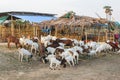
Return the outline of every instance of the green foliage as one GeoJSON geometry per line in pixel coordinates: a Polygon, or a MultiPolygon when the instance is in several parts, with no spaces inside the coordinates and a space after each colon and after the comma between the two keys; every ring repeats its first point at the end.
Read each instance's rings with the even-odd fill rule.
{"type": "Polygon", "coordinates": [[[69,18],[73,15],[75,15],[75,12],[71,11],[70,11],[63,17],[65,18],[69,18]]]}
{"type": "Polygon", "coordinates": [[[105,13],[109,13],[109,15],[112,15],[111,11],[113,11],[113,9],[111,9],[111,6],[104,6],[103,9],[105,9],[105,13]]]}
{"type": "Polygon", "coordinates": [[[106,9],[110,9],[112,7],[110,6],[105,6],[102,8],[106,9]]]}

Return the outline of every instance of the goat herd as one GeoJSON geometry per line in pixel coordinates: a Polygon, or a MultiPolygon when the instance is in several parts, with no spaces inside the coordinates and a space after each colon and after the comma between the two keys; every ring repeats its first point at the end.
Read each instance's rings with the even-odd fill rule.
{"type": "Polygon", "coordinates": [[[33,39],[29,39],[24,36],[18,39],[16,37],[10,36],[7,38],[8,42],[8,48],[10,48],[10,43],[13,42],[15,43],[17,48],[17,52],[19,55],[19,59],[22,63],[23,59],[26,59],[26,61],[31,61],[29,60],[36,56],[44,63],[50,62],[49,68],[50,66],[50,69],[60,69],[62,67],[66,67],[67,63],[70,66],[74,66],[78,64],[80,56],[82,56],[80,55],[92,57],[94,56],[98,56],[98,54],[106,53],[107,54],[111,52],[114,53],[120,53],[119,47],[117,43],[116,45],[116,42],[113,42],[109,40],[105,42],[100,43],[93,41],[89,41],[91,42],[84,43],[84,41],[79,41],[75,39],[62,38],[58,38],[54,36],[49,35],[47,36],[42,36],[41,34],[41,39],[34,37],[33,39]]]}

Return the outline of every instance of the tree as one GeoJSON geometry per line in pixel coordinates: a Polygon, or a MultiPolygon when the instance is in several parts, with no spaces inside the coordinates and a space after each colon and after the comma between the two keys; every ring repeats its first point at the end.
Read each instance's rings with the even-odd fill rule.
{"type": "Polygon", "coordinates": [[[112,11],[113,11],[111,8],[111,6],[104,6],[103,9],[105,9],[106,17],[107,20],[111,20],[112,11]]]}
{"type": "MultiPolygon", "coordinates": [[[[108,29],[110,33],[110,28],[111,30],[110,25],[110,24],[112,12],[113,10],[112,11],[111,6],[104,6],[103,9],[105,9],[106,17],[106,18],[108,21],[108,29]]],[[[107,37],[106,35],[106,39],[107,41],[107,37]]]]}

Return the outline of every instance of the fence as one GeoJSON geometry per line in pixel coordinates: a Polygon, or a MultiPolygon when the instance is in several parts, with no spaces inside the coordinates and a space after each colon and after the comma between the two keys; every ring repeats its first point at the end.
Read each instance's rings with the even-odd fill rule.
{"type": "MultiPolygon", "coordinates": [[[[19,38],[20,37],[22,36],[20,35],[25,35],[26,37],[29,36],[31,37],[36,36],[40,38],[41,35],[48,35],[44,33],[39,29],[41,28],[38,27],[30,27],[32,28],[27,29],[29,28],[21,30],[17,29],[14,30],[14,35],[19,38]]],[[[109,39],[110,40],[114,40],[114,34],[112,33],[108,33],[106,34],[105,32],[103,33],[100,32],[100,34],[96,33],[97,34],[92,33],[88,33],[88,31],[86,31],[85,34],[86,37],[85,38],[86,40],[90,40],[101,41],[99,42],[105,41],[109,39]]],[[[12,31],[11,33],[11,28],[7,27],[0,27],[0,42],[6,42],[8,36],[11,35],[12,31]]],[[[57,35],[57,37],[61,37],[59,38],[64,37],[65,37],[73,39],[82,40],[82,38],[83,36],[79,34],[75,33],[69,34],[65,33],[67,34],[62,34],[58,32],[57,35]]],[[[51,32],[52,35],[55,35],[55,32],[51,32]]]]}

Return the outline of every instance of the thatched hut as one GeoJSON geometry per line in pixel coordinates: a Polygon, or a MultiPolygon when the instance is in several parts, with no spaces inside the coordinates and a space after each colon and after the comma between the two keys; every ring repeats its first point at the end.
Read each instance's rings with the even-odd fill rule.
{"type": "Polygon", "coordinates": [[[57,36],[62,35],[60,36],[65,35],[66,35],[70,37],[73,36],[75,37],[76,36],[79,38],[84,35],[87,34],[91,33],[91,34],[95,34],[92,32],[94,32],[96,31],[92,29],[95,29],[95,25],[99,23],[100,24],[105,24],[107,23],[106,19],[100,18],[96,18],[85,16],[81,16],[75,15],[72,11],[70,15],[70,12],[69,12],[64,15],[55,20],[47,21],[40,23],[41,26],[50,26],[48,27],[54,26],[55,30],[55,35],[57,36]]]}

